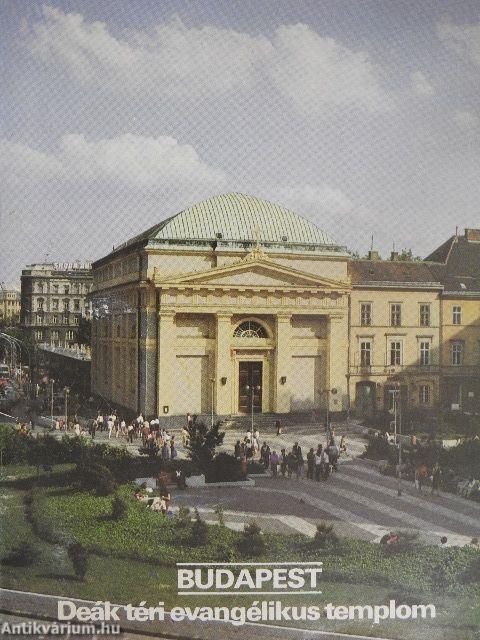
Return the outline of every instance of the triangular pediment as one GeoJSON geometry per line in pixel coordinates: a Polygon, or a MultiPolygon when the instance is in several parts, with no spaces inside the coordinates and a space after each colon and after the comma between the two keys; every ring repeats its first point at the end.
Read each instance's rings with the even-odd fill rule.
{"type": "Polygon", "coordinates": [[[307,288],[340,290],[349,289],[348,283],[325,278],[276,263],[271,260],[262,258],[254,260],[244,260],[231,265],[216,267],[207,271],[191,273],[174,277],[170,276],[164,279],[156,279],[155,283],[162,286],[171,285],[195,286],[244,287],[264,287],[307,288]]]}

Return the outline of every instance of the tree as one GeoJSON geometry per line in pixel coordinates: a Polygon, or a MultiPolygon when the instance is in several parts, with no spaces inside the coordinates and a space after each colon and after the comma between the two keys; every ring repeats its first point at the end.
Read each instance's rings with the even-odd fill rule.
{"type": "Polygon", "coordinates": [[[87,569],[88,561],[88,555],[86,550],[81,543],[73,542],[68,547],[68,556],[72,563],[74,570],[75,574],[80,580],[84,579],[87,569]]]}
{"type": "Polygon", "coordinates": [[[409,262],[414,261],[422,261],[422,258],[418,256],[414,256],[414,255],[411,249],[403,249],[399,254],[397,259],[400,261],[405,261],[409,262]]]}
{"type": "Polygon", "coordinates": [[[195,416],[187,428],[188,433],[187,446],[188,456],[192,461],[196,465],[204,472],[207,471],[215,455],[215,449],[223,443],[225,432],[220,432],[220,423],[217,423],[212,426],[207,426],[205,423],[198,421],[195,416]]]}
{"type": "Polygon", "coordinates": [[[81,317],[79,321],[77,336],[77,343],[89,346],[91,345],[91,328],[92,324],[91,320],[83,317],[81,317]]]}

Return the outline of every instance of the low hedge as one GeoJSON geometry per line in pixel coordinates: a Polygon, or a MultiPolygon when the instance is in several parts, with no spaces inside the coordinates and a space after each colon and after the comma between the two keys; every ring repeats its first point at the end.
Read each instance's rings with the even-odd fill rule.
{"type": "MultiPolygon", "coordinates": [[[[98,497],[84,492],[67,491],[62,495],[47,489],[35,492],[31,509],[36,531],[48,540],[79,541],[87,550],[101,555],[133,559],[170,567],[181,561],[222,561],[235,555],[243,534],[218,525],[208,526],[205,545],[195,546],[192,542],[192,529],[194,522],[186,523],[174,517],[168,518],[145,508],[144,504],[133,500],[134,486],[123,485],[117,494],[125,500],[127,507],[125,516],[117,522],[111,518],[111,498],[98,497]]],[[[287,558],[302,561],[323,559],[325,579],[329,579],[331,573],[339,581],[376,585],[383,584],[402,589],[424,591],[438,589],[439,566],[445,579],[445,592],[455,594],[469,593],[475,598],[480,597],[479,579],[472,581],[472,565],[479,552],[471,548],[442,548],[429,546],[420,546],[393,554],[380,545],[375,545],[361,540],[341,539],[339,543],[320,550],[312,540],[299,534],[283,535],[264,532],[262,536],[265,547],[259,560],[272,561],[287,558]]],[[[246,547],[240,557],[245,558],[249,551],[246,547]]]]}

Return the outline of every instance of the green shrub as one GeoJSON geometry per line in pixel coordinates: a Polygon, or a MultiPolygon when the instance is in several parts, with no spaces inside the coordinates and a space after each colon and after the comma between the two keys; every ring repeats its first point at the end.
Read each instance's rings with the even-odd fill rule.
{"type": "Polygon", "coordinates": [[[372,435],[368,435],[368,442],[365,446],[365,450],[362,456],[369,459],[378,460],[388,460],[392,450],[396,450],[388,442],[384,437],[372,435]]]}
{"type": "Polygon", "coordinates": [[[192,546],[205,546],[207,542],[208,532],[208,525],[201,518],[199,514],[198,509],[195,509],[195,520],[192,526],[191,537],[191,542],[192,546]]]}
{"type": "Polygon", "coordinates": [[[188,432],[187,449],[189,459],[205,473],[209,472],[214,456],[216,447],[222,445],[225,433],[220,431],[220,422],[210,426],[203,422],[197,421],[195,416],[193,420],[187,427],[188,432]]]}
{"type": "Polygon", "coordinates": [[[215,456],[215,457],[210,464],[206,472],[206,482],[230,482],[243,480],[242,470],[240,461],[238,460],[232,455],[222,452],[215,456]]]}
{"type": "Polygon", "coordinates": [[[120,497],[121,496],[116,495],[113,499],[111,505],[111,515],[112,519],[116,521],[120,520],[125,517],[127,510],[127,506],[125,500],[120,497]]]}
{"type": "Polygon", "coordinates": [[[97,495],[102,496],[110,495],[115,492],[117,486],[115,478],[111,471],[105,466],[98,463],[87,463],[86,465],[77,465],[77,478],[82,489],[89,491],[93,490],[97,495]]]}
{"type": "Polygon", "coordinates": [[[85,576],[87,571],[88,561],[88,555],[86,550],[82,544],[77,542],[72,542],[68,547],[68,556],[72,563],[75,574],[80,580],[83,580],[85,576]]]}
{"type": "Polygon", "coordinates": [[[329,525],[323,522],[322,522],[317,525],[317,529],[314,537],[312,541],[312,546],[319,548],[324,549],[328,547],[332,547],[338,545],[339,541],[338,536],[334,532],[333,525],[329,525]]]}
{"type": "Polygon", "coordinates": [[[180,506],[177,515],[176,520],[179,526],[184,527],[190,524],[191,522],[191,515],[190,510],[189,508],[184,506],[180,506]]]}
{"type": "Polygon", "coordinates": [[[225,525],[224,509],[221,505],[217,505],[215,508],[215,514],[217,518],[218,524],[222,527],[226,526],[225,525]]]}
{"type": "Polygon", "coordinates": [[[261,556],[265,551],[265,542],[262,536],[260,527],[254,520],[250,523],[245,525],[243,535],[238,544],[239,551],[245,556],[256,557],[261,556]]]}
{"type": "Polygon", "coordinates": [[[39,550],[31,544],[27,542],[23,542],[12,548],[2,561],[3,564],[20,567],[29,566],[37,563],[40,556],[39,550]]]}

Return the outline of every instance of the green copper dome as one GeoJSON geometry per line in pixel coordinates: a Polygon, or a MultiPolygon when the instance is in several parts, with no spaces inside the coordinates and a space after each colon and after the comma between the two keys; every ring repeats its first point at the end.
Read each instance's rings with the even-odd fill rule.
{"type": "Polygon", "coordinates": [[[153,237],[157,239],[195,239],[214,240],[220,238],[233,241],[247,241],[254,238],[256,228],[261,243],[268,242],[278,243],[285,242],[297,244],[336,245],[335,241],[310,221],[280,205],[252,196],[235,193],[215,196],[188,208],[166,221],[153,237]]]}
{"type": "Polygon", "coordinates": [[[206,246],[216,246],[218,250],[245,250],[258,240],[264,250],[278,252],[301,251],[342,254],[347,254],[345,247],[339,246],[328,234],[306,218],[282,206],[257,197],[236,193],[215,196],[189,207],[177,214],[157,224],[141,234],[116,248],[118,250],[138,243],[151,247],[187,247],[201,249],[206,246]]]}

